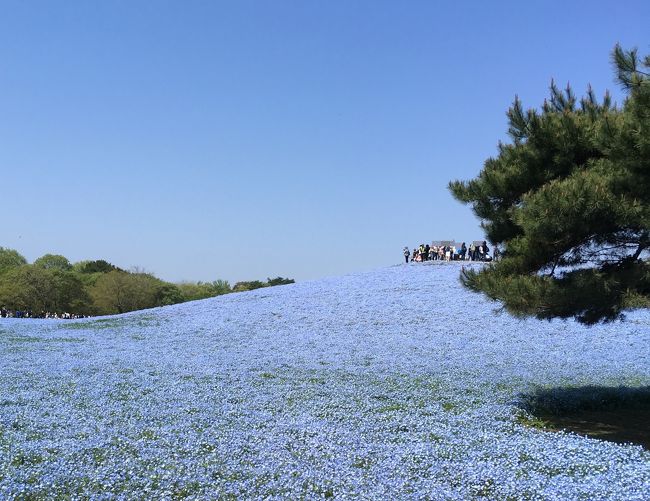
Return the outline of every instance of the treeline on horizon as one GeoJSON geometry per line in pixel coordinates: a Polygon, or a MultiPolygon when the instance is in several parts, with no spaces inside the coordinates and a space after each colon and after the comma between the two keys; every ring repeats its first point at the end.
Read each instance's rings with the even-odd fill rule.
{"type": "Polygon", "coordinates": [[[147,272],[136,269],[130,271],[124,270],[104,260],[89,260],[72,263],[63,255],[47,254],[37,259],[31,264],[16,250],[0,247],[0,306],[4,309],[15,311],[30,311],[34,317],[49,313],[68,313],[85,316],[108,315],[208,298],[230,293],[251,290],[266,287],[294,283],[293,279],[278,277],[265,281],[241,281],[232,286],[224,280],[173,283],[164,281],[147,272]]]}

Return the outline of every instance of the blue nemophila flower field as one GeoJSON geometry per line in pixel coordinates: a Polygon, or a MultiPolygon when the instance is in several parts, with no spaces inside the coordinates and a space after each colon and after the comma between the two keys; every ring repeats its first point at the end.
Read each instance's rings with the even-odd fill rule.
{"type": "Polygon", "coordinates": [[[288,498],[555,499],[650,499],[650,452],[639,446],[612,443],[562,432],[548,432],[522,424],[522,398],[543,389],[603,386],[636,388],[650,385],[650,313],[630,313],[627,322],[587,328],[572,322],[520,321],[494,311],[497,305],[463,289],[458,282],[459,266],[433,263],[399,266],[367,273],[254,291],[115,317],[66,322],[4,319],[0,324],[0,499],[288,498]]]}

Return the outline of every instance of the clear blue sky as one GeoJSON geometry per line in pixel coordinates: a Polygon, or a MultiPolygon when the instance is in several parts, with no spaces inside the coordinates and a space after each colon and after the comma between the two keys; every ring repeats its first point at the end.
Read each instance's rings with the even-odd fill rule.
{"type": "Polygon", "coordinates": [[[122,267],[141,266],[166,280],[250,280],[282,275],[301,280],[400,263],[402,247],[436,239],[477,239],[483,235],[470,209],[454,201],[446,189],[449,179],[474,177],[506,133],[505,112],[517,93],[528,107],[541,105],[552,77],[562,84],[569,81],[580,95],[590,82],[600,96],[608,88],[619,102],[622,96],[613,80],[609,56],[615,42],[650,53],[650,1],[501,2],[287,1],[97,1],[0,1],[0,102],[1,246],[18,249],[31,261],[45,253],[60,253],[73,260],[104,258],[122,267]]]}

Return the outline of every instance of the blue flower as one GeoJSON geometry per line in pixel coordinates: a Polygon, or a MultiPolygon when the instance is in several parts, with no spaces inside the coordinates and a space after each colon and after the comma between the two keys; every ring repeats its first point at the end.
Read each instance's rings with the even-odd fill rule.
{"type": "Polygon", "coordinates": [[[498,306],[460,287],[457,266],[431,263],[416,267],[397,267],[275,288],[264,289],[112,317],[66,322],[1,319],[0,337],[0,498],[82,498],[105,499],[305,498],[554,499],[646,499],[643,486],[650,485],[650,453],[637,446],[615,444],[563,432],[549,433],[519,423],[521,395],[546,395],[552,388],[637,387],[650,385],[650,313],[633,312],[625,322],[587,328],[573,322],[521,320],[494,311],[498,306]]]}

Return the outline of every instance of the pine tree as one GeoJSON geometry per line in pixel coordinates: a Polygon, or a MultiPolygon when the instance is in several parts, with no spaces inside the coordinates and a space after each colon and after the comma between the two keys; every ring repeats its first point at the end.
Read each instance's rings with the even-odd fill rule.
{"type": "Polygon", "coordinates": [[[525,110],[517,97],[508,112],[510,144],[498,144],[498,156],[487,160],[477,178],[469,181],[453,181],[448,185],[455,198],[470,205],[479,218],[489,240],[502,248],[502,260],[479,271],[471,270],[463,273],[462,281],[469,288],[501,302],[505,309],[518,316],[533,316],[544,319],[573,317],[582,323],[591,324],[620,318],[626,309],[650,306],[650,72],[650,57],[641,60],[636,50],[627,51],[616,45],[612,55],[616,76],[627,95],[622,107],[614,106],[608,93],[599,103],[591,87],[579,103],[570,87],[561,89],[551,82],[550,97],[539,109],[525,110]]]}

